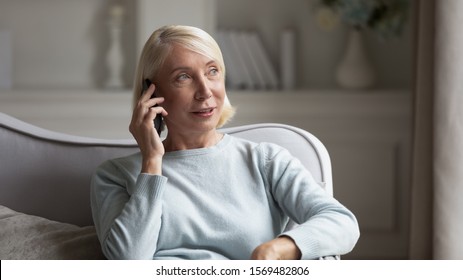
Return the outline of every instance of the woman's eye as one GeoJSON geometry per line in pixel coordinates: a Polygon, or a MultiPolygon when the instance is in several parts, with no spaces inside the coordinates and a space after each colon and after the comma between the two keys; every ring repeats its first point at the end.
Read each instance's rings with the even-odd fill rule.
{"type": "Polygon", "coordinates": [[[183,81],[188,79],[190,77],[186,74],[181,74],[177,76],[177,80],[179,81],[183,81]]]}
{"type": "Polygon", "coordinates": [[[209,71],[209,75],[215,76],[219,74],[219,70],[218,69],[214,67],[213,69],[212,67],[209,71]]]}

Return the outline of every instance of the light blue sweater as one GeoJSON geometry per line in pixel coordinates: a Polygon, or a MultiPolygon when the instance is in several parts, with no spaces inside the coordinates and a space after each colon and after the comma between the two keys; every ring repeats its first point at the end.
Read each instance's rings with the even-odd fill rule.
{"type": "Polygon", "coordinates": [[[301,225],[284,233],[295,241],[302,253],[302,259],[313,259],[321,256],[345,254],[352,250],[359,236],[358,224],[353,214],[333,198],[327,195],[298,160],[291,156],[285,149],[273,144],[263,143],[259,144],[226,135],[216,146],[206,148],[171,152],[164,154],[162,176],[141,174],[141,153],[105,162],[99,167],[93,178],[91,188],[91,202],[94,221],[104,254],[110,259],[249,259],[253,250],[259,245],[282,234],[289,217],[301,225]]]}

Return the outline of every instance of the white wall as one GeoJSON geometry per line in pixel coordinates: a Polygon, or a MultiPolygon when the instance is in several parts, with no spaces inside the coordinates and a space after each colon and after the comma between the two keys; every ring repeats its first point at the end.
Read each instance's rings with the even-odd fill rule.
{"type": "Polygon", "coordinates": [[[148,38],[154,30],[164,25],[172,24],[189,25],[195,26],[203,29],[211,34],[214,33],[216,25],[216,0],[171,0],[167,1],[163,0],[137,0],[137,15],[136,19],[137,23],[137,50],[140,51],[148,38]]]}

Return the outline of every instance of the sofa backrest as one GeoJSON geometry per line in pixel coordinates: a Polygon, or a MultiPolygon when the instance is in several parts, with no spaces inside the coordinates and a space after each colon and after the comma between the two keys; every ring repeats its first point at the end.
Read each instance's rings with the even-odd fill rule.
{"type": "MultiPolygon", "coordinates": [[[[89,194],[90,181],[93,173],[99,164],[108,159],[124,156],[137,152],[138,148],[134,140],[110,140],[81,137],[59,133],[40,128],[21,121],[0,112],[0,204],[23,213],[40,216],[49,219],[83,226],[93,224],[91,214],[89,194]]],[[[322,143],[310,133],[294,127],[278,124],[254,124],[250,125],[221,129],[226,133],[258,142],[272,142],[287,148],[294,156],[298,157],[312,173],[316,180],[323,184],[328,193],[332,195],[331,165],[328,153],[322,143]]]]}

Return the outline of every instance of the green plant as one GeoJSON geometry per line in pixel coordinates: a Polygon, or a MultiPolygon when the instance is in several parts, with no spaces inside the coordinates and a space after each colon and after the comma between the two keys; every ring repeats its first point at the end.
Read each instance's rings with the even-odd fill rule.
{"type": "Polygon", "coordinates": [[[407,19],[409,0],[318,0],[317,16],[319,24],[329,27],[337,22],[336,16],[342,21],[359,30],[366,29],[370,29],[382,37],[386,38],[399,35],[402,31],[407,19]]]}

